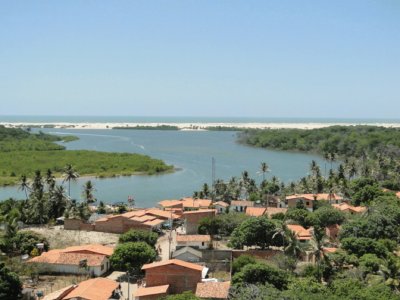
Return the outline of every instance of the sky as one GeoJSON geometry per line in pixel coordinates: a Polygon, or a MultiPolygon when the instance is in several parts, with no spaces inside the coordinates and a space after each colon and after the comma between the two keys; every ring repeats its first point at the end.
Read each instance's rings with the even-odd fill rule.
{"type": "Polygon", "coordinates": [[[399,118],[400,104],[400,0],[379,0],[251,1],[195,0],[79,1],[28,1],[2,0],[0,4],[0,115],[94,115],[247,117],[364,118],[399,118]]]}

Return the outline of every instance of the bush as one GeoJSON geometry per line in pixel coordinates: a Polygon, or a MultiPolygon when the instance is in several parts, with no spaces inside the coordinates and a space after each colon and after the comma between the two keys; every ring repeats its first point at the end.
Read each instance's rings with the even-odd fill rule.
{"type": "Polygon", "coordinates": [[[144,242],[129,242],[118,245],[110,259],[111,264],[114,269],[120,271],[128,271],[134,274],[139,274],[143,265],[144,264],[152,262],[156,259],[157,255],[156,251],[149,245],[144,242]]]}
{"type": "Polygon", "coordinates": [[[7,239],[3,242],[5,243],[0,246],[2,251],[8,254],[18,255],[25,254],[30,254],[39,242],[44,244],[44,249],[46,252],[49,248],[49,244],[45,237],[38,233],[31,231],[19,231],[13,238],[7,239]]]}
{"type": "Polygon", "coordinates": [[[233,261],[232,266],[232,274],[234,274],[241,271],[243,267],[250,264],[254,264],[256,263],[256,259],[252,256],[248,255],[242,255],[233,261]]]}
{"type": "Polygon", "coordinates": [[[4,263],[0,263],[0,300],[5,300],[18,299],[18,297],[22,289],[22,284],[17,274],[13,272],[12,272],[7,268],[5,267],[4,263]]]}
{"type": "Polygon", "coordinates": [[[135,230],[131,229],[125,233],[120,235],[119,239],[119,243],[138,242],[144,242],[148,244],[154,248],[157,242],[158,236],[156,233],[149,231],[139,230],[135,230]]]}
{"type": "Polygon", "coordinates": [[[343,250],[344,249],[350,254],[354,254],[360,257],[366,254],[374,254],[378,257],[383,258],[388,254],[387,248],[380,243],[375,240],[368,238],[346,238],[341,241],[343,250]]]}
{"type": "Polygon", "coordinates": [[[236,285],[245,284],[265,284],[267,283],[272,285],[279,290],[286,289],[289,281],[287,272],[283,271],[271,266],[261,263],[247,265],[239,272],[234,275],[232,279],[232,283],[236,285]]]}
{"type": "Polygon", "coordinates": [[[379,271],[380,266],[383,262],[382,260],[378,258],[375,254],[364,254],[360,259],[360,265],[365,273],[375,273],[379,271]]]}

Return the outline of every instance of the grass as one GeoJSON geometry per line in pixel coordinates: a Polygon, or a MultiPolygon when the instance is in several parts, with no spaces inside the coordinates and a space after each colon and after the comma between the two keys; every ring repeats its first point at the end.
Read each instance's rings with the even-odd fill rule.
{"type": "Polygon", "coordinates": [[[0,186],[4,186],[17,184],[21,174],[31,178],[36,170],[40,170],[44,175],[49,168],[53,172],[56,177],[61,177],[65,166],[69,164],[73,165],[74,169],[82,176],[115,177],[120,175],[124,176],[136,174],[144,174],[149,175],[173,171],[173,166],[167,165],[161,160],[155,159],[145,155],[128,153],[120,153],[104,152],[81,150],[65,150],[65,147],[55,142],[67,142],[79,139],[74,136],[58,136],[41,133],[35,135],[21,129],[7,128],[0,126],[0,186]]]}
{"type": "Polygon", "coordinates": [[[162,160],[154,159],[148,156],[138,154],[103,152],[80,150],[53,150],[49,151],[26,151],[4,152],[0,154],[0,186],[16,184],[20,176],[24,174],[29,177],[33,175],[35,170],[41,170],[44,175],[47,169],[51,169],[56,177],[61,177],[63,172],[64,167],[68,164],[72,164],[81,176],[115,177],[120,175],[124,176],[136,174],[143,174],[150,175],[165,172],[173,172],[173,166],[166,165],[162,160]]]}

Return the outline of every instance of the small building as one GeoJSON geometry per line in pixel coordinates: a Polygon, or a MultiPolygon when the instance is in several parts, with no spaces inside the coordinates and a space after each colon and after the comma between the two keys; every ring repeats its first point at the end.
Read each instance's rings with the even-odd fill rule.
{"type": "Polygon", "coordinates": [[[57,291],[51,293],[45,296],[42,300],[99,300],[120,299],[121,292],[119,287],[119,283],[113,280],[105,278],[94,278],[96,279],[91,279],[81,282],[76,285],[72,285],[57,291]]]}
{"type": "Polygon", "coordinates": [[[253,201],[239,200],[233,200],[235,201],[231,201],[230,210],[232,211],[241,212],[245,212],[247,208],[248,207],[252,207],[254,206],[254,202],[253,201]]]}
{"type": "Polygon", "coordinates": [[[254,217],[259,217],[265,215],[267,208],[265,207],[247,207],[246,211],[246,215],[254,217]]]}
{"type": "Polygon", "coordinates": [[[221,214],[227,212],[225,211],[229,208],[229,204],[223,201],[218,201],[213,204],[213,205],[217,212],[217,214],[221,214]]]}
{"type": "Polygon", "coordinates": [[[325,193],[321,193],[319,194],[297,194],[291,195],[286,197],[287,206],[290,208],[295,208],[299,202],[302,202],[305,207],[310,211],[314,211],[314,202],[317,201],[326,201],[330,204],[339,204],[343,202],[343,198],[336,194],[331,193],[329,194],[325,193]]]}
{"type": "Polygon", "coordinates": [[[184,229],[186,234],[197,234],[198,232],[198,228],[200,220],[206,217],[211,217],[209,218],[215,217],[216,213],[216,209],[202,209],[204,210],[192,211],[186,211],[183,213],[184,225],[184,229]]]}
{"type": "Polygon", "coordinates": [[[228,299],[230,286],[230,282],[228,281],[226,282],[202,282],[197,284],[196,292],[195,295],[200,298],[205,299],[228,299]]]}
{"type": "Polygon", "coordinates": [[[201,251],[194,249],[190,247],[186,246],[175,251],[172,255],[173,258],[188,262],[197,263],[201,262],[203,256],[201,251]]]}
{"type": "Polygon", "coordinates": [[[330,240],[334,242],[338,240],[339,233],[340,229],[340,225],[336,224],[328,226],[325,229],[326,235],[330,240]]]}
{"type": "Polygon", "coordinates": [[[210,235],[177,235],[176,238],[176,248],[177,250],[184,247],[190,247],[196,249],[206,249],[210,248],[211,244],[211,239],[210,235]]]}
{"type": "Polygon", "coordinates": [[[312,237],[312,228],[306,229],[303,226],[299,225],[287,225],[288,229],[295,233],[297,237],[298,240],[303,243],[306,243],[310,241],[312,237]]]}
{"type": "Polygon", "coordinates": [[[146,288],[169,285],[168,292],[170,294],[179,294],[185,291],[190,291],[195,292],[197,285],[206,275],[208,269],[199,265],[175,259],[170,259],[172,260],[151,263],[143,265],[142,270],[145,270],[145,276],[146,288]]]}
{"type": "Polygon", "coordinates": [[[210,208],[211,204],[212,204],[212,200],[208,199],[197,199],[190,197],[186,197],[181,200],[183,203],[183,207],[184,211],[189,211],[206,209],[210,208]]]}
{"type": "Polygon", "coordinates": [[[109,257],[113,254],[114,248],[101,245],[85,245],[83,246],[75,246],[62,249],[56,249],[44,252],[39,256],[31,258],[27,263],[33,263],[41,266],[40,270],[44,273],[78,274],[86,274],[97,277],[107,272],[110,268],[109,257]]]}
{"type": "Polygon", "coordinates": [[[137,291],[134,294],[134,299],[137,300],[157,300],[164,297],[168,295],[169,285],[161,285],[163,286],[145,287],[139,287],[137,291]]]}
{"type": "Polygon", "coordinates": [[[183,209],[183,202],[179,200],[165,200],[158,202],[158,207],[163,210],[175,208],[173,209],[183,209]]]}
{"type": "Polygon", "coordinates": [[[353,206],[346,203],[343,203],[339,204],[332,204],[332,207],[339,210],[353,215],[354,214],[361,214],[367,210],[367,208],[362,206],[353,206]]]}

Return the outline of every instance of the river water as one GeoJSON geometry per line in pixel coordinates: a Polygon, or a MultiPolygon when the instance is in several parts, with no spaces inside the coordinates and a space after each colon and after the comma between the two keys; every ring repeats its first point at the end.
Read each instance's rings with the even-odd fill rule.
{"type": "MultiPolygon", "coordinates": [[[[124,130],[64,129],[54,129],[48,128],[41,131],[54,134],[69,134],[77,136],[81,139],[65,144],[68,149],[82,149],[113,152],[125,152],[145,154],[163,160],[167,163],[175,166],[178,170],[171,174],[144,176],[133,176],[101,179],[96,177],[92,179],[96,189],[95,195],[97,199],[109,203],[126,201],[129,196],[133,196],[138,207],[149,207],[161,200],[168,199],[178,199],[185,196],[191,196],[195,190],[200,190],[204,183],[212,184],[212,158],[215,157],[215,164],[216,178],[227,180],[233,176],[240,177],[243,170],[247,170],[251,176],[260,181],[262,176],[258,173],[261,162],[266,162],[270,167],[271,171],[266,177],[276,176],[286,183],[300,178],[308,173],[311,160],[316,160],[320,165],[323,173],[325,162],[320,156],[308,154],[267,150],[238,144],[236,140],[237,132],[193,131],[124,130]]],[[[0,188],[0,199],[6,199],[10,197],[24,198],[24,194],[15,187],[0,188]]],[[[71,196],[77,199],[81,197],[82,187],[87,178],[79,178],[76,183],[71,183],[71,196]]]]}

